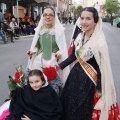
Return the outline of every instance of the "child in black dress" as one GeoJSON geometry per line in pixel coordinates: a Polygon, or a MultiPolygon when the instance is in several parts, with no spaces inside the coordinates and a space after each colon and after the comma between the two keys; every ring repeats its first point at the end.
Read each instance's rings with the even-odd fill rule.
{"type": "Polygon", "coordinates": [[[62,116],[62,106],[60,102],[59,98],[56,93],[48,84],[46,76],[39,70],[32,70],[28,75],[28,85],[27,85],[22,88],[17,88],[14,94],[10,104],[10,114],[7,118],[7,120],[60,120],[62,116]]]}

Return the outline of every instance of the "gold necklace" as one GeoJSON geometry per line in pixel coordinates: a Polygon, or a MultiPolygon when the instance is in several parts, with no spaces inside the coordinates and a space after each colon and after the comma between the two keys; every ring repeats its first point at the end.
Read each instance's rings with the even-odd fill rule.
{"type": "Polygon", "coordinates": [[[92,34],[90,35],[89,39],[88,39],[84,42],[85,33],[82,40],[82,44],[79,49],[80,54],[83,52],[85,48],[84,49],[84,44],[88,43],[87,42],[87,40],[88,42],[92,34]]]}
{"type": "Polygon", "coordinates": [[[82,46],[80,46],[79,50],[80,54],[84,51],[85,48],[82,46]]]}
{"type": "Polygon", "coordinates": [[[45,24],[45,28],[49,29],[53,27],[53,25],[47,26],[45,24]]]}

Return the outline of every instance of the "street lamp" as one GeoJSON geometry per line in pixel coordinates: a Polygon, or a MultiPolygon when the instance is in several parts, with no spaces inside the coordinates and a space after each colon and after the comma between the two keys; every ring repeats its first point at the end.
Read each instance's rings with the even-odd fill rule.
{"type": "Polygon", "coordinates": [[[15,1],[17,2],[17,15],[18,27],[19,29],[19,16],[18,5],[18,1],[21,1],[19,0],[15,1]]]}
{"type": "Polygon", "coordinates": [[[71,12],[72,7],[73,3],[72,5],[72,0],[70,0],[69,7],[70,16],[71,18],[71,14],[72,10],[71,12]]]}

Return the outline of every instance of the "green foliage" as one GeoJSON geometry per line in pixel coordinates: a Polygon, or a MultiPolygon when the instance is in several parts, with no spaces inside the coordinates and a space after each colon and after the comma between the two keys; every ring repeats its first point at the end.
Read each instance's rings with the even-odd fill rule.
{"type": "Polygon", "coordinates": [[[74,6],[72,6],[71,10],[73,11],[74,15],[75,16],[79,16],[80,15],[82,10],[83,10],[83,8],[80,4],[77,8],[74,6]]]}
{"type": "Polygon", "coordinates": [[[116,1],[111,0],[107,0],[105,4],[103,6],[103,10],[107,12],[108,15],[112,16],[114,12],[115,13],[118,12],[119,8],[118,7],[119,3],[116,1]]]}
{"type": "Polygon", "coordinates": [[[107,0],[105,4],[103,6],[103,10],[106,11],[107,15],[108,17],[109,15],[109,19],[106,19],[106,21],[111,22],[111,26],[113,23],[113,14],[118,13],[119,7],[119,3],[116,1],[111,0],[107,0]]]}
{"type": "Polygon", "coordinates": [[[9,81],[7,81],[8,86],[10,90],[11,91],[15,90],[17,86],[16,87],[16,83],[15,79],[13,79],[10,75],[9,77],[9,81]]]}
{"type": "Polygon", "coordinates": [[[77,8],[76,10],[75,6],[71,6],[73,7],[71,9],[74,14],[75,17],[78,13],[77,8]]]}
{"type": "Polygon", "coordinates": [[[17,87],[19,87],[23,88],[23,87],[25,83],[25,78],[26,78],[25,74],[22,69],[22,65],[15,67],[16,70],[14,75],[13,76],[12,78],[9,74],[8,78],[9,76],[9,80],[7,82],[10,92],[10,96],[11,98],[14,93],[17,87]]]}
{"type": "Polygon", "coordinates": [[[80,4],[77,8],[77,9],[80,13],[83,9],[83,8],[80,4]]]}

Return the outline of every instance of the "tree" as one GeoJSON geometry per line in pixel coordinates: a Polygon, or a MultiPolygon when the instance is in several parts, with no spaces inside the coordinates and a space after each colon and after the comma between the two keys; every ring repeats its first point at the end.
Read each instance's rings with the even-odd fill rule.
{"type": "Polygon", "coordinates": [[[83,9],[84,8],[80,5],[77,7],[78,15],[80,15],[83,9]]]}
{"type": "Polygon", "coordinates": [[[73,5],[71,9],[74,14],[74,16],[80,16],[81,12],[83,9],[83,8],[80,4],[77,8],[74,6],[73,5]]]}
{"type": "Polygon", "coordinates": [[[113,13],[114,15],[117,11],[118,13],[119,8],[118,7],[119,3],[116,1],[111,0],[107,0],[105,4],[103,6],[103,10],[107,12],[107,15],[110,15],[111,23],[112,26],[113,17],[113,13]]]}
{"type": "Polygon", "coordinates": [[[77,10],[75,6],[71,6],[73,7],[71,9],[75,17],[77,14],[77,10]]]}

